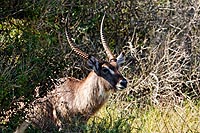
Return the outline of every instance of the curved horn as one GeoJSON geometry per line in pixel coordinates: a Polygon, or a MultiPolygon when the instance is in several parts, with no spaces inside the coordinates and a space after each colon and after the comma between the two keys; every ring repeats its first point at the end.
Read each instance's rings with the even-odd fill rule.
{"type": "Polygon", "coordinates": [[[65,33],[69,44],[73,51],[75,51],[77,54],[86,59],[88,59],[89,55],[82,51],[76,47],[74,46],[76,45],[72,40],[69,34],[68,33],[68,28],[66,28],[67,26],[65,28],[65,33]]]}
{"type": "Polygon", "coordinates": [[[110,60],[116,59],[115,58],[107,44],[103,34],[103,22],[105,17],[105,13],[104,15],[101,22],[100,31],[101,42],[102,42],[104,48],[109,59],[110,60]]]}

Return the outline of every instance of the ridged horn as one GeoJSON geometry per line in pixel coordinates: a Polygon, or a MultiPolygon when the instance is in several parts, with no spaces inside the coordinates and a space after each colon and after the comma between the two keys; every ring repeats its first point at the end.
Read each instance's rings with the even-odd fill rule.
{"type": "Polygon", "coordinates": [[[114,60],[115,60],[115,58],[107,44],[107,43],[104,37],[103,30],[103,21],[104,23],[105,13],[102,19],[100,29],[100,33],[101,41],[106,53],[108,58],[109,58],[109,61],[114,60]]]}
{"type": "Polygon", "coordinates": [[[88,59],[89,55],[79,49],[74,45],[76,45],[72,40],[69,34],[68,33],[68,28],[66,28],[67,26],[66,24],[65,29],[65,31],[66,37],[70,46],[72,50],[80,56],[84,58],[84,59],[88,59]]]}

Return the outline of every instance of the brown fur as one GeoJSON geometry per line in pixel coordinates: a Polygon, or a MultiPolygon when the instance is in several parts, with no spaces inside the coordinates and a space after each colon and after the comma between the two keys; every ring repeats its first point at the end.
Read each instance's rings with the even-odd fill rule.
{"type": "Polygon", "coordinates": [[[86,79],[80,80],[73,78],[63,78],[59,80],[62,82],[60,85],[56,86],[54,90],[48,93],[46,97],[38,99],[32,103],[33,107],[29,109],[27,116],[29,122],[37,127],[41,128],[44,131],[51,131],[54,129],[58,130],[71,128],[70,126],[77,122],[83,123],[87,121],[90,117],[92,115],[97,112],[106,101],[108,99],[109,91],[112,87],[106,80],[101,77],[97,76],[95,72],[92,71],[86,79]]]}
{"type": "Polygon", "coordinates": [[[104,16],[102,20],[100,32],[102,43],[105,50],[109,58],[109,62],[101,62],[92,56],[90,56],[79,49],[75,47],[74,43],[68,34],[67,29],[65,31],[68,42],[70,46],[77,54],[86,59],[87,59],[87,63],[93,70],[84,80],[80,80],[73,78],[64,78],[60,79],[61,84],[55,86],[55,89],[48,93],[46,97],[37,99],[32,103],[30,107],[32,107],[28,110],[27,117],[27,121],[21,124],[21,126],[17,128],[16,133],[24,132],[28,124],[32,124],[38,127],[47,132],[55,130],[70,131],[79,131],[77,130],[72,130],[80,124],[78,123],[84,123],[96,112],[101,108],[108,98],[110,90],[121,90],[127,88],[127,82],[125,78],[119,73],[118,68],[124,61],[124,54],[121,54],[115,59],[106,43],[104,38],[102,29],[103,25],[104,16]]]}

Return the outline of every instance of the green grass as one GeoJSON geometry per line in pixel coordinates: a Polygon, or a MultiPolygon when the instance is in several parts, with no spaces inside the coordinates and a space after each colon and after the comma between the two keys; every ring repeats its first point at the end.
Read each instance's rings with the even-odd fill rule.
{"type": "Polygon", "coordinates": [[[145,108],[137,108],[133,105],[132,105],[127,108],[125,106],[121,107],[122,103],[117,104],[108,104],[98,112],[95,116],[90,119],[88,123],[87,132],[111,132],[109,133],[117,132],[148,133],[181,133],[179,132],[185,133],[192,132],[196,133],[200,132],[200,107],[199,105],[195,105],[192,103],[187,102],[184,106],[168,106],[164,107],[154,106],[149,106],[145,108]]]}

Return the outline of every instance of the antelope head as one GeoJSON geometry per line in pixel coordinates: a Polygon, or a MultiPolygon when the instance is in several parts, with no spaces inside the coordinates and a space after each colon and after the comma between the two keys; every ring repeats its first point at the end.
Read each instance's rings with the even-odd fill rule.
{"type": "Polygon", "coordinates": [[[101,106],[105,103],[108,98],[109,91],[111,90],[116,91],[125,89],[127,86],[127,81],[121,74],[118,70],[120,66],[124,61],[124,54],[122,53],[116,58],[112,53],[107,44],[104,38],[103,31],[103,23],[105,15],[102,20],[100,29],[101,41],[106,53],[109,60],[107,61],[101,61],[92,56],[89,55],[77,48],[68,33],[67,29],[65,29],[66,36],[69,44],[73,51],[82,57],[87,60],[87,64],[94,70],[84,79],[80,80],[73,78],[64,78],[63,82],[57,86],[55,86],[55,89],[48,93],[45,98],[40,98],[34,101],[30,106],[33,107],[27,115],[30,119],[21,124],[17,129],[15,133],[19,133],[24,132],[27,126],[32,123],[37,126],[43,129],[51,130],[52,126],[57,127],[62,130],[64,128],[68,129],[73,124],[66,124],[69,123],[77,122],[78,119],[82,122],[86,122],[90,117],[92,115],[101,108],[101,106]]]}
{"type": "Polygon", "coordinates": [[[108,46],[106,41],[104,37],[103,30],[103,24],[105,16],[105,13],[104,15],[101,22],[100,31],[100,35],[102,44],[109,60],[107,61],[103,61],[99,60],[93,56],[87,54],[79,49],[74,45],[76,45],[72,40],[69,34],[67,29],[65,29],[66,36],[69,44],[73,51],[74,51],[79,55],[88,61],[87,62],[87,63],[92,70],[100,77],[102,77],[105,81],[105,82],[109,84],[110,87],[109,88],[115,91],[125,89],[127,86],[127,81],[122,75],[119,71],[119,68],[124,61],[124,54],[123,52],[116,58],[112,53],[109,47],[108,46]]]}

